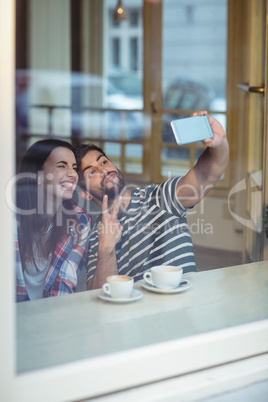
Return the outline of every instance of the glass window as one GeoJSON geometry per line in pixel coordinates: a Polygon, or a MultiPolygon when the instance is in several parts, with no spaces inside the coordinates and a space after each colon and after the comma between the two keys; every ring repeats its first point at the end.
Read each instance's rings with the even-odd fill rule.
{"type": "Polygon", "coordinates": [[[119,38],[114,38],[112,41],[112,54],[113,66],[118,67],[120,66],[120,42],[119,38]]]}
{"type": "Polygon", "coordinates": [[[125,171],[129,173],[131,173],[142,174],[143,170],[142,161],[142,154],[143,148],[141,145],[135,144],[129,144],[127,145],[126,146],[126,164],[125,171]]]}
{"type": "Polygon", "coordinates": [[[190,157],[190,153],[189,149],[185,148],[175,148],[163,147],[161,155],[162,165],[162,170],[161,172],[162,176],[170,178],[175,176],[179,176],[184,175],[189,171],[190,167],[190,163],[189,161],[190,157]]]}
{"type": "Polygon", "coordinates": [[[103,149],[108,158],[120,169],[122,169],[121,162],[121,158],[122,148],[121,144],[109,142],[105,142],[103,149]]]}
{"type": "Polygon", "coordinates": [[[182,115],[174,114],[163,114],[162,117],[162,141],[165,142],[172,143],[176,143],[172,129],[170,124],[172,120],[189,117],[189,114],[180,114],[182,115]]]}
{"type": "MultiPolygon", "coordinates": [[[[188,117],[195,111],[202,110],[209,110],[211,115],[220,121],[226,130],[226,98],[225,94],[226,76],[227,32],[227,0],[208,0],[204,2],[194,1],[190,4],[177,0],[163,1],[162,28],[162,94],[164,110],[174,109],[174,113],[162,114],[162,143],[176,143],[170,125],[171,120],[188,117]]],[[[194,147],[200,148],[200,144],[190,144],[188,156],[191,168],[201,151],[197,149],[195,154],[194,147]]],[[[168,155],[176,150],[172,148],[163,148],[163,154],[168,155]]],[[[167,162],[163,160],[162,174],[167,171],[167,162]]]]}
{"type": "Polygon", "coordinates": [[[137,27],[139,22],[139,11],[137,10],[132,10],[134,9],[130,10],[129,10],[128,14],[130,25],[134,27],[137,27]]]}
{"type": "Polygon", "coordinates": [[[138,52],[138,39],[136,38],[131,38],[130,41],[130,68],[133,70],[137,70],[138,68],[138,56],[137,58],[138,52]]]}
{"type": "Polygon", "coordinates": [[[178,81],[187,95],[187,106],[202,95],[208,103],[208,108],[213,101],[214,106],[218,107],[218,99],[225,99],[226,71],[227,16],[227,0],[208,0],[204,2],[195,1],[190,5],[185,5],[185,2],[174,0],[163,1],[163,49],[162,64],[163,91],[164,95],[169,87],[176,86],[178,81]]]}

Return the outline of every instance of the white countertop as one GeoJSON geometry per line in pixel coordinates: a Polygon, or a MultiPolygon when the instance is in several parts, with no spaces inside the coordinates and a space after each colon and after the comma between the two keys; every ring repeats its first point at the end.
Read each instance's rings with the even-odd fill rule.
{"type": "Polygon", "coordinates": [[[150,292],[142,288],[139,282],[135,283],[135,288],[141,290],[144,295],[142,299],[128,304],[113,304],[100,300],[97,296],[100,290],[88,291],[66,296],[44,299],[17,304],[17,369],[19,373],[98,356],[145,346],[209,332],[262,320],[268,318],[268,261],[256,263],[187,274],[183,276],[192,282],[192,287],[184,292],[175,294],[160,294],[150,292]]]}

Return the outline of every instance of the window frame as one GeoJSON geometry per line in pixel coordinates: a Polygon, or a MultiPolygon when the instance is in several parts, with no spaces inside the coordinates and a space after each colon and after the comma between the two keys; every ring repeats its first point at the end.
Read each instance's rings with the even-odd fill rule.
{"type": "MultiPolygon", "coordinates": [[[[241,359],[266,351],[267,341],[268,320],[260,321],[255,323],[197,336],[182,340],[178,340],[136,349],[97,358],[74,362],[20,375],[16,375],[16,329],[15,320],[16,308],[13,297],[15,280],[12,212],[8,207],[6,200],[2,196],[0,203],[2,214],[2,227],[5,235],[1,242],[2,268],[2,279],[0,283],[0,303],[1,325],[4,330],[0,330],[0,353],[1,357],[0,374],[0,383],[1,397],[7,401],[36,401],[36,394],[40,402],[49,400],[58,401],[77,400],[115,392],[128,388],[140,386],[146,383],[159,382],[172,377],[186,374],[188,370],[196,371],[237,359],[241,359]],[[199,353],[205,347],[211,347],[214,345],[220,353],[209,358],[199,353]],[[178,362],[181,358],[194,364],[178,370],[178,362]]],[[[4,34],[0,35],[0,53],[5,61],[0,66],[0,79],[4,89],[0,93],[0,112],[2,117],[0,121],[1,132],[6,134],[1,136],[1,173],[6,188],[8,181],[15,173],[15,138],[14,113],[15,29],[15,0],[0,0],[0,27],[4,30],[4,34]]],[[[199,385],[208,387],[209,379],[209,373],[199,385]]],[[[237,387],[242,382],[236,381],[237,387]]],[[[196,388],[196,397],[199,389],[196,388]]]]}

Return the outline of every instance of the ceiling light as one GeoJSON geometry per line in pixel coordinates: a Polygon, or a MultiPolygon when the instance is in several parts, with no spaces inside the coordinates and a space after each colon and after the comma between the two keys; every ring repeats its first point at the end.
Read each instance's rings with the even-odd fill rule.
{"type": "Polygon", "coordinates": [[[118,0],[118,2],[116,8],[115,8],[113,17],[115,22],[120,22],[126,19],[126,15],[124,7],[121,0],[118,0]]]}

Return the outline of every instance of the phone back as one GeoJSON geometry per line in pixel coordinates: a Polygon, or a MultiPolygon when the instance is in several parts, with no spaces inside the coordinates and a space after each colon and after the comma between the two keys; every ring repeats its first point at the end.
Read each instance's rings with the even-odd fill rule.
{"type": "Polygon", "coordinates": [[[187,118],[179,119],[171,121],[171,125],[176,141],[180,145],[200,141],[205,139],[213,137],[213,133],[207,117],[206,115],[204,116],[196,116],[187,118]]]}

